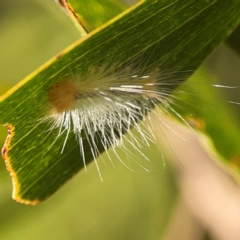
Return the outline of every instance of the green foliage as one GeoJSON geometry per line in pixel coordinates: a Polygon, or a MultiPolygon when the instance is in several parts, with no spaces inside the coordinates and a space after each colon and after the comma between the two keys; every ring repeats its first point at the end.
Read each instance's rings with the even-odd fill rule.
{"type": "Polygon", "coordinates": [[[119,0],[111,1],[113,0],[104,0],[98,1],[96,0],[82,1],[71,0],[66,2],[69,4],[70,8],[74,10],[74,14],[69,13],[76,19],[76,18],[80,20],[88,31],[92,31],[98,27],[100,27],[108,21],[122,12],[128,8],[128,4],[127,6],[123,1],[119,0]]]}
{"type": "Polygon", "coordinates": [[[199,125],[199,130],[210,136],[218,152],[224,157],[225,161],[230,162],[235,158],[240,157],[240,152],[238,140],[240,135],[238,123],[235,121],[232,107],[226,101],[223,96],[223,92],[213,85],[218,83],[215,77],[211,76],[208,76],[207,71],[201,71],[197,71],[196,74],[185,83],[180,86],[174,94],[174,97],[181,99],[181,105],[175,106],[175,110],[191,122],[191,120],[196,121],[195,124],[199,125]],[[226,132],[222,130],[226,128],[226,132]],[[229,141],[225,140],[229,139],[229,141]]]}
{"type": "MultiPolygon", "coordinates": [[[[14,181],[14,198],[20,202],[35,204],[43,200],[52,194],[83,167],[83,163],[80,158],[79,149],[73,134],[70,135],[64,153],[60,154],[64,137],[60,137],[54,145],[49,149],[56,137],[57,131],[47,135],[49,124],[40,123],[40,119],[44,118],[49,108],[49,103],[47,97],[47,91],[54,83],[71,72],[83,73],[90,67],[96,67],[114,62],[117,55],[117,62],[127,64],[134,61],[145,61],[145,66],[159,66],[163,71],[171,69],[175,72],[187,70],[195,70],[201,63],[229,34],[239,23],[240,17],[240,2],[236,0],[231,0],[227,2],[223,0],[195,0],[179,1],[175,0],[161,1],[147,0],[128,9],[125,13],[97,29],[84,38],[76,42],[21,82],[0,98],[0,123],[11,125],[11,140],[6,148],[7,152],[5,156],[14,181]]],[[[84,145],[86,156],[86,160],[89,164],[93,159],[87,140],[85,138],[84,145]]],[[[99,144],[99,148],[102,152],[104,148],[99,144]]]]}

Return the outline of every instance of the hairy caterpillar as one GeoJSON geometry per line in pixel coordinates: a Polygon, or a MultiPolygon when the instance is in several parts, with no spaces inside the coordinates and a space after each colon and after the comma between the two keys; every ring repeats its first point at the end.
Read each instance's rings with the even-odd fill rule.
{"type": "MultiPolygon", "coordinates": [[[[117,70],[105,66],[95,69],[91,69],[83,76],[74,76],[61,80],[52,86],[48,92],[48,99],[53,108],[51,114],[46,118],[53,121],[51,129],[59,128],[59,136],[66,132],[65,141],[63,145],[63,151],[66,144],[69,133],[73,131],[79,144],[81,156],[84,162],[85,169],[86,168],[84,148],[83,147],[83,134],[88,140],[95,160],[99,154],[98,148],[96,142],[98,138],[106,151],[110,147],[123,146],[124,133],[129,133],[134,125],[141,137],[141,141],[134,137],[132,144],[136,150],[140,152],[139,145],[143,143],[148,145],[151,137],[145,130],[138,126],[138,122],[145,118],[145,116],[152,108],[165,101],[164,92],[160,93],[157,89],[160,83],[159,78],[160,74],[158,70],[150,71],[148,75],[144,75],[141,71],[137,70],[132,71],[127,69],[117,70]]],[[[125,165],[123,161],[119,158],[121,162],[125,165]]]]}
{"type": "MultiPolygon", "coordinates": [[[[48,90],[47,97],[52,109],[43,121],[50,121],[51,125],[50,130],[58,129],[56,140],[65,133],[65,138],[62,148],[63,153],[70,133],[73,132],[79,145],[80,153],[86,170],[85,153],[83,145],[83,139],[86,138],[90,146],[100,177],[101,175],[98,163],[97,158],[100,153],[98,149],[98,144],[101,144],[107,153],[109,147],[115,148],[119,147],[123,148],[129,155],[134,155],[124,146],[124,141],[128,141],[134,148],[137,152],[141,153],[142,146],[149,146],[150,143],[155,141],[154,130],[154,126],[148,123],[139,125],[139,123],[149,117],[149,112],[154,112],[157,119],[164,125],[168,127],[166,123],[161,121],[161,113],[166,112],[170,112],[187,126],[198,124],[194,119],[186,119],[171,106],[171,103],[178,104],[176,97],[171,95],[172,91],[189,72],[171,74],[168,72],[163,72],[157,68],[153,68],[147,71],[145,68],[133,67],[122,68],[115,64],[113,67],[105,66],[88,69],[84,75],[74,74],[62,78],[58,81],[48,90]],[[138,131],[138,137],[131,133],[132,126],[138,131]],[[130,134],[130,140],[125,138],[126,133],[130,134]]],[[[118,154],[114,151],[116,156],[124,166],[132,170],[118,154]]],[[[144,165],[136,160],[133,156],[132,159],[145,170],[149,170],[144,165]]],[[[215,87],[225,87],[221,85],[215,85],[215,87]]],[[[147,156],[143,157],[148,160],[147,156]]]]}

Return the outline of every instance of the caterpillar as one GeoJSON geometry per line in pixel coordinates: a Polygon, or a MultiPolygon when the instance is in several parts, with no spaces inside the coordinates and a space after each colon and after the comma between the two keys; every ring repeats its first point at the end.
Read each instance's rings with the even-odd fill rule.
{"type": "MultiPolygon", "coordinates": [[[[186,119],[172,107],[172,104],[178,104],[177,98],[171,94],[173,90],[191,71],[176,73],[162,72],[158,67],[152,67],[149,71],[145,68],[135,67],[123,67],[116,64],[112,66],[103,66],[88,69],[85,74],[69,74],[69,76],[62,78],[50,87],[47,94],[48,100],[51,106],[51,110],[44,120],[50,122],[50,132],[54,129],[58,129],[56,140],[65,133],[65,139],[62,146],[62,152],[64,151],[70,132],[74,133],[79,147],[82,160],[86,169],[85,152],[82,139],[86,138],[90,146],[91,151],[101,179],[102,179],[97,158],[100,154],[98,147],[99,142],[107,153],[109,148],[113,149],[120,147],[132,155],[125,146],[125,140],[132,145],[136,151],[143,155],[141,150],[142,146],[149,146],[151,142],[155,142],[154,126],[148,123],[139,125],[139,122],[145,122],[145,118],[155,117],[162,123],[168,127],[161,119],[161,114],[170,112],[181,121],[190,128],[194,123],[193,119],[186,119]],[[135,128],[138,133],[138,138],[132,133],[131,128],[135,128]],[[130,134],[130,139],[125,137],[126,133],[130,134]],[[150,111],[154,113],[149,115],[150,111]]],[[[132,170],[118,155],[116,151],[114,150],[116,156],[128,169],[132,170]]],[[[146,167],[136,160],[133,156],[132,159],[145,170],[148,171],[146,167]]],[[[215,85],[215,87],[225,87],[221,85],[215,85]]],[[[147,160],[149,160],[147,156],[143,156],[147,160]]]]}

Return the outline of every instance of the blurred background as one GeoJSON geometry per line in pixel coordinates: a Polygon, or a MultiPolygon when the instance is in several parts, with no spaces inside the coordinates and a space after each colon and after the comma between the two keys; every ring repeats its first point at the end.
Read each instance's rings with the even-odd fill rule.
{"type": "MultiPolygon", "coordinates": [[[[22,205],[13,201],[11,197],[12,188],[10,176],[5,167],[4,160],[0,161],[0,238],[4,240],[35,239],[84,239],[88,240],[101,239],[136,239],[140,240],[171,239],[209,239],[211,235],[215,235],[211,239],[227,239],[222,233],[215,229],[215,225],[211,223],[212,219],[201,215],[196,209],[202,209],[206,212],[205,205],[201,202],[189,200],[204,197],[204,191],[195,192],[197,184],[189,187],[187,183],[191,182],[200,172],[204,172],[208,169],[209,176],[213,176],[213,179],[203,180],[206,197],[211,190],[205,186],[217,179],[216,185],[211,185],[214,190],[220,185],[224,188],[231,189],[231,193],[225,194],[234,198],[233,202],[226,200],[223,204],[229,203],[234,208],[226,211],[236,213],[235,222],[230,223],[240,230],[240,226],[233,224],[239,220],[240,225],[240,207],[239,188],[235,181],[220,167],[206,158],[203,166],[196,158],[195,165],[199,166],[197,173],[186,160],[181,160],[180,150],[175,148],[173,139],[173,146],[168,151],[173,154],[171,164],[165,159],[157,146],[152,145],[150,149],[144,149],[144,153],[152,160],[149,164],[150,174],[142,171],[132,172],[123,167],[116,159],[114,162],[116,167],[102,165],[101,169],[104,181],[101,182],[94,164],[89,165],[87,174],[82,171],[45,202],[35,207],[22,205]],[[172,164],[178,166],[176,172],[172,168],[172,164]],[[187,196],[192,192],[196,196],[187,196]],[[178,167],[183,163],[184,167],[178,167]]],[[[1,48],[0,61],[0,95],[4,93],[18,82],[59,52],[79,38],[79,34],[72,22],[56,4],[53,0],[11,0],[7,1],[0,1],[0,44],[1,48]]],[[[223,44],[208,60],[205,65],[208,73],[215,76],[219,81],[228,85],[235,84],[240,75],[239,69],[240,63],[239,56],[223,44]]],[[[0,127],[0,145],[3,146],[7,133],[6,128],[0,127]]],[[[220,198],[226,192],[216,191],[216,197],[211,198],[210,202],[220,198]]],[[[231,100],[238,101],[239,91],[235,95],[231,93],[231,100]]],[[[231,229],[235,238],[228,239],[240,239],[238,233],[231,229]]],[[[224,218],[224,211],[212,217],[224,218]]],[[[191,147],[194,139],[187,143],[187,148],[191,147]]],[[[222,210],[226,205],[219,205],[217,209],[222,210]]],[[[206,198],[206,205],[211,206],[206,198]]],[[[200,150],[200,155],[206,150],[200,150]]],[[[236,114],[240,111],[236,108],[236,114]]],[[[103,153],[103,158],[107,157],[103,153]]]]}

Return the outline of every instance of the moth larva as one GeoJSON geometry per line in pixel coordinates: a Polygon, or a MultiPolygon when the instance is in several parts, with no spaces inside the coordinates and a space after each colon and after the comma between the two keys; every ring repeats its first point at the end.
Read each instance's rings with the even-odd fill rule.
{"type": "MultiPolygon", "coordinates": [[[[57,81],[48,91],[48,98],[52,109],[47,117],[51,124],[50,130],[59,129],[56,139],[65,133],[65,140],[63,143],[62,151],[64,150],[70,133],[74,133],[78,142],[82,159],[86,168],[83,140],[86,138],[90,146],[97,167],[101,176],[96,158],[100,153],[98,146],[99,140],[106,151],[110,148],[121,147],[124,151],[128,151],[124,144],[125,134],[129,132],[131,140],[127,139],[128,143],[134,147],[137,152],[141,153],[141,149],[143,145],[147,146],[154,141],[154,129],[148,124],[139,125],[140,122],[145,119],[149,112],[159,111],[154,115],[159,119],[159,122],[168,127],[162,120],[159,112],[170,112],[177,118],[190,128],[190,125],[186,119],[171,106],[172,102],[178,105],[178,100],[176,96],[172,96],[172,91],[186,75],[189,75],[190,71],[186,72],[173,74],[161,72],[157,67],[150,70],[143,68],[123,68],[115,66],[110,68],[105,66],[87,70],[85,74],[81,75],[77,74],[72,74],[57,81]],[[140,137],[137,137],[130,131],[133,126],[137,131],[140,137]]],[[[118,159],[127,167],[128,167],[115,151],[118,159]]],[[[137,163],[143,168],[147,170],[141,163],[137,163]]],[[[179,91],[180,94],[192,94],[183,92],[179,91]]],[[[185,137],[177,136],[183,139],[185,137]]]]}
{"type": "Polygon", "coordinates": [[[133,136],[131,143],[138,152],[141,152],[140,147],[143,143],[149,145],[149,141],[152,141],[152,133],[141,127],[137,124],[148,115],[146,114],[161,103],[167,104],[165,96],[169,95],[166,88],[164,92],[164,85],[161,81],[161,75],[159,70],[155,69],[148,72],[144,70],[135,69],[130,71],[129,69],[120,69],[114,70],[113,68],[99,67],[101,68],[91,69],[84,76],[74,75],[57,82],[48,90],[48,99],[52,106],[51,114],[46,118],[52,122],[51,130],[57,128],[59,129],[59,136],[66,132],[66,136],[63,145],[64,150],[70,131],[73,131],[78,141],[82,158],[85,165],[85,155],[83,145],[83,136],[88,139],[94,158],[99,155],[96,139],[100,139],[101,143],[106,151],[109,147],[124,146],[123,140],[126,133],[130,133],[131,129],[134,125],[140,135],[141,140],[133,136]],[[158,88],[161,87],[161,92],[158,88]]]}

